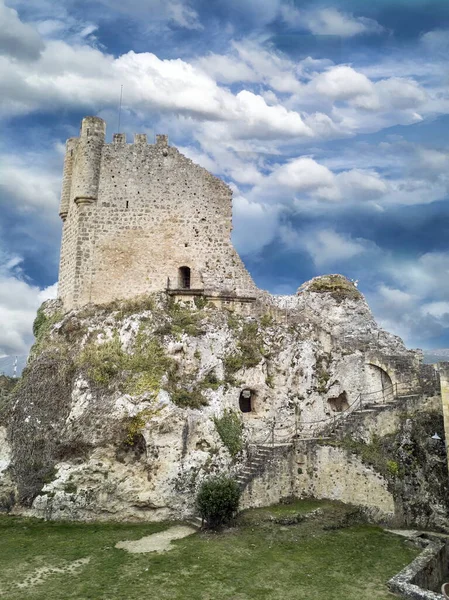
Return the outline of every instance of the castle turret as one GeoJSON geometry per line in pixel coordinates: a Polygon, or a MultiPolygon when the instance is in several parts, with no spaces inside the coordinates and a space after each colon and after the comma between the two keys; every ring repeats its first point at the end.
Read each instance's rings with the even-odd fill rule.
{"type": "Polygon", "coordinates": [[[73,169],[73,188],[72,193],[74,201],[77,205],[85,204],[89,204],[97,200],[100,176],[101,156],[105,138],[106,125],[102,118],[96,117],[85,117],[82,122],[76,155],[75,163],[73,169]]]}
{"type": "Polygon", "coordinates": [[[62,187],[60,204],[59,215],[64,222],[66,220],[70,204],[73,168],[76,150],[78,143],[78,138],[69,138],[66,143],[66,152],[64,161],[64,165],[62,187]]]}

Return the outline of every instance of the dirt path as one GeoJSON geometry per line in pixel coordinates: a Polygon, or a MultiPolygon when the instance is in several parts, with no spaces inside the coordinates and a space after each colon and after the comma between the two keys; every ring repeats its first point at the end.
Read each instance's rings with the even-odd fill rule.
{"type": "Polygon", "coordinates": [[[123,549],[129,552],[134,553],[163,552],[171,550],[175,547],[171,542],[173,540],[181,539],[196,532],[196,529],[185,526],[175,526],[161,532],[146,536],[138,540],[127,540],[118,542],[115,546],[116,548],[123,549]]]}
{"type": "Polygon", "coordinates": [[[68,563],[61,567],[49,566],[51,567],[42,567],[37,569],[27,576],[23,582],[16,584],[18,588],[24,589],[43,583],[47,578],[55,574],[73,574],[89,563],[91,557],[87,557],[68,563]]]}

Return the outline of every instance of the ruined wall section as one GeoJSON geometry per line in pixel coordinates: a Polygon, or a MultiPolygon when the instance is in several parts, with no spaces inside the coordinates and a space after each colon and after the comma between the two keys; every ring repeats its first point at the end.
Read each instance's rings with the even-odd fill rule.
{"type": "Polygon", "coordinates": [[[149,292],[180,288],[179,267],[191,268],[191,288],[201,290],[208,294],[255,297],[257,289],[231,243],[232,215],[232,192],[226,184],[182,155],[176,148],[169,146],[166,136],[157,136],[157,144],[149,145],[144,134],[135,135],[134,144],[127,144],[124,134],[115,134],[113,144],[100,143],[102,122],[93,128],[92,118],[84,119],[74,162],[69,205],[64,229],[59,292],[67,309],[89,303],[105,303],[117,298],[126,298],[149,292]]]}

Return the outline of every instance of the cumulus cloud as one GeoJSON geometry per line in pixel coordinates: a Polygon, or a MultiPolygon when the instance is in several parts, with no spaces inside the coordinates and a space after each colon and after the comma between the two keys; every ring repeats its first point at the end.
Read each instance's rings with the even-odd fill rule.
{"type": "Polygon", "coordinates": [[[0,197],[18,212],[40,209],[45,209],[56,214],[58,205],[61,180],[60,170],[50,170],[45,163],[45,159],[42,154],[28,153],[24,152],[21,156],[10,154],[0,154],[0,197]]]}
{"type": "Polygon", "coordinates": [[[4,1],[0,0],[0,53],[22,60],[29,60],[33,61],[38,59],[44,47],[44,44],[39,34],[33,26],[22,22],[19,18],[17,11],[4,5],[4,1]]]}
{"type": "Polygon", "coordinates": [[[27,354],[33,340],[32,332],[32,325],[37,309],[44,300],[56,297],[56,284],[42,290],[37,286],[24,279],[20,267],[22,258],[15,256],[10,256],[3,254],[0,258],[0,356],[15,354],[27,354]]]}
{"type": "Polygon", "coordinates": [[[377,285],[375,290],[368,294],[368,298],[379,321],[385,328],[402,337],[410,344],[414,345],[421,344],[425,345],[433,338],[437,338],[446,332],[449,325],[449,254],[442,252],[428,252],[417,258],[411,258],[407,260],[395,260],[390,256],[385,256],[379,261],[380,275],[385,280],[377,285]]]}
{"type": "Polygon", "coordinates": [[[183,60],[162,60],[153,54],[129,52],[116,59],[90,47],[71,47],[60,41],[49,41],[39,61],[37,76],[35,66],[31,67],[27,64],[16,65],[7,61],[0,67],[0,74],[8,91],[2,98],[3,111],[8,115],[26,113],[43,107],[55,109],[63,107],[78,108],[96,112],[100,108],[115,107],[117,100],[117,90],[124,86],[126,103],[136,111],[154,110],[187,116],[200,120],[225,122],[236,137],[273,138],[284,136],[290,137],[313,136],[313,132],[304,122],[300,114],[280,104],[268,105],[263,97],[248,90],[242,90],[235,94],[220,86],[205,72],[183,60]]]}
{"type": "Polygon", "coordinates": [[[282,15],[285,21],[292,26],[307,28],[310,32],[316,35],[333,35],[348,38],[363,34],[378,34],[384,31],[383,27],[375,20],[361,16],[355,16],[349,13],[342,12],[333,7],[329,7],[312,10],[302,10],[290,5],[283,5],[281,9],[282,15]]]}
{"type": "Polygon", "coordinates": [[[354,202],[379,200],[389,192],[391,186],[374,170],[353,169],[336,173],[324,165],[312,158],[303,156],[291,160],[284,164],[275,166],[270,174],[262,178],[251,191],[250,198],[276,199],[280,196],[285,204],[293,204],[294,199],[302,205],[309,200],[329,202],[354,202]]]}
{"type": "Polygon", "coordinates": [[[281,207],[276,205],[272,206],[259,202],[252,202],[248,200],[243,196],[238,193],[234,197],[234,221],[233,240],[238,251],[244,255],[255,253],[259,252],[263,247],[271,242],[277,234],[279,226],[279,215],[281,211],[281,207]]]}
{"type": "Polygon", "coordinates": [[[290,226],[283,226],[281,229],[281,240],[290,250],[304,250],[308,252],[314,263],[319,269],[331,267],[335,265],[341,266],[345,262],[359,255],[368,251],[373,245],[369,241],[361,239],[353,239],[348,235],[340,233],[330,228],[324,229],[313,229],[305,231],[295,230],[290,226]]]}

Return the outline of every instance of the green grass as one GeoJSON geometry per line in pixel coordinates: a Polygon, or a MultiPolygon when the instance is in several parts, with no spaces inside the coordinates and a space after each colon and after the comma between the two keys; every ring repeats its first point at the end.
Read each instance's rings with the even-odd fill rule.
{"type": "MultiPolygon", "coordinates": [[[[360,525],[330,530],[317,519],[310,519],[297,525],[280,526],[268,521],[258,526],[248,523],[218,534],[199,533],[175,542],[175,549],[161,554],[130,554],[114,547],[119,540],[136,539],[167,528],[169,524],[96,524],[52,523],[3,516],[0,520],[0,595],[10,600],[67,600],[140,600],[145,597],[160,600],[294,600],[358,600],[365,597],[381,600],[392,599],[384,583],[417,555],[417,550],[407,547],[401,537],[389,534],[374,526],[360,525]],[[17,584],[41,567],[62,568],[69,563],[90,556],[90,562],[75,573],[51,573],[43,581],[25,589],[18,589],[17,584]]],[[[289,510],[306,512],[327,503],[306,502],[264,509],[275,514],[289,510]]]]}

